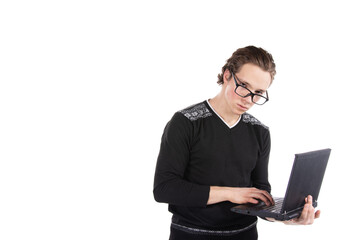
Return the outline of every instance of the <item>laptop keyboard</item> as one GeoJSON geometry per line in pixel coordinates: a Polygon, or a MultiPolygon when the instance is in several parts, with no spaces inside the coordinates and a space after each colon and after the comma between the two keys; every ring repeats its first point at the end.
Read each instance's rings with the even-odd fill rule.
{"type": "Polygon", "coordinates": [[[264,210],[265,210],[276,213],[280,213],[281,209],[282,209],[283,201],[285,199],[281,198],[274,198],[274,200],[275,204],[271,206],[266,206],[266,205],[261,208],[264,210]]]}

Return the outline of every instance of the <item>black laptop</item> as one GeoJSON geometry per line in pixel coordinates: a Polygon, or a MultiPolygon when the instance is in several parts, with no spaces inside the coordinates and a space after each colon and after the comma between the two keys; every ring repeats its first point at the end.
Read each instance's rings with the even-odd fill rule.
{"type": "Polygon", "coordinates": [[[294,218],[299,217],[304,206],[305,202],[305,198],[310,194],[313,198],[313,206],[316,207],[320,189],[330,154],[331,149],[325,149],[299,154],[295,154],[295,158],[287,188],[286,193],[284,198],[280,198],[274,197],[275,205],[271,206],[267,206],[262,202],[258,204],[245,204],[234,207],[231,210],[237,213],[258,216],[263,218],[267,217],[282,221],[294,218]]]}

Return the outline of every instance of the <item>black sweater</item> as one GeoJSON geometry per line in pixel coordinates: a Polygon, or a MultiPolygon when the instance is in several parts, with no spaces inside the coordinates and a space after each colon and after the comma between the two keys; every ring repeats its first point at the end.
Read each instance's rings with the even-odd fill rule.
{"type": "Polygon", "coordinates": [[[213,110],[206,100],[176,113],[168,123],[165,128],[162,138],[155,174],[153,193],[156,201],[169,203],[169,211],[173,213],[173,222],[184,226],[215,230],[228,230],[237,229],[248,226],[256,221],[256,217],[241,215],[230,211],[231,207],[237,205],[230,202],[223,202],[207,206],[210,186],[247,187],[255,187],[270,192],[270,185],[268,181],[268,164],[270,148],[270,136],[268,128],[248,113],[243,114],[240,121],[230,129],[213,110]]]}

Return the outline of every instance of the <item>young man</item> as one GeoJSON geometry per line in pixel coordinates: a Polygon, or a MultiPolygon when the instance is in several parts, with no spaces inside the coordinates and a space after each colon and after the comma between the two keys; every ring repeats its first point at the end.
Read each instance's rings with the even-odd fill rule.
{"type": "MultiPolygon", "coordinates": [[[[273,81],[276,71],[272,56],[265,50],[253,46],[249,46],[235,51],[232,56],[222,68],[222,73],[218,75],[218,83],[222,86],[219,94],[213,98],[197,104],[175,113],[166,126],[163,135],[155,173],[154,186],[155,201],[169,203],[169,211],[173,213],[170,239],[257,239],[256,217],[238,214],[230,211],[231,207],[239,204],[264,202],[268,205],[275,204],[270,194],[271,187],[268,181],[268,165],[270,149],[270,136],[269,129],[258,120],[247,112],[254,104],[263,105],[270,99],[267,90],[273,81]]],[[[320,215],[319,210],[315,213],[312,203],[312,197],[308,196],[301,216],[297,219],[285,223],[288,224],[310,224],[320,215]]]]}

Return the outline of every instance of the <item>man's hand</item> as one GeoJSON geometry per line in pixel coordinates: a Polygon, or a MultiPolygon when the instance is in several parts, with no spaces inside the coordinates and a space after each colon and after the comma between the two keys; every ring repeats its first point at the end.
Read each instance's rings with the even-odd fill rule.
{"type": "Polygon", "coordinates": [[[306,204],[305,204],[302,212],[299,218],[294,219],[287,221],[283,222],[286,224],[291,225],[310,225],[314,223],[314,220],[320,217],[320,210],[319,210],[315,212],[315,210],[312,204],[313,204],[313,201],[312,196],[309,195],[305,200],[306,204]]]}
{"type": "Polygon", "coordinates": [[[260,200],[261,201],[263,202],[268,206],[273,205],[275,204],[273,199],[271,195],[266,191],[255,188],[232,188],[231,194],[229,200],[234,203],[241,204],[250,203],[254,204],[258,204],[260,200]]]}
{"type": "Polygon", "coordinates": [[[211,186],[210,191],[208,205],[216,203],[223,201],[229,201],[234,203],[239,204],[251,203],[256,204],[260,201],[264,202],[267,206],[274,205],[274,201],[271,195],[267,191],[254,188],[250,188],[228,187],[219,187],[211,186]]]}
{"type": "MultiPolygon", "coordinates": [[[[305,198],[305,204],[302,212],[300,216],[300,217],[287,221],[283,221],[284,224],[291,225],[310,225],[314,223],[314,220],[320,217],[320,210],[319,210],[315,212],[315,210],[312,204],[313,202],[312,196],[309,195],[309,196],[305,198]]],[[[267,218],[267,220],[271,221],[275,221],[275,219],[271,218],[267,218]]]]}

